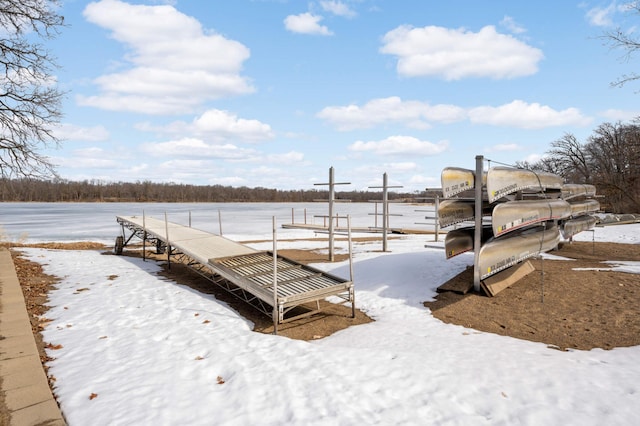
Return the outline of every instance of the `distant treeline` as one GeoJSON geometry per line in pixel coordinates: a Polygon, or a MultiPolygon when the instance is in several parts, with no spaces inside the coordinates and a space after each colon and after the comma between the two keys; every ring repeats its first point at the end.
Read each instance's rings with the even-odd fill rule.
{"type": "MultiPolygon", "coordinates": [[[[4,179],[0,181],[0,201],[7,202],[219,202],[310,202],[329,199],[329,190],[281,190],[258,187],[256,188],[215,185],[194,185],[171,183],[156,183],[148,181],[126,182],[105,182],[98,180],[73,181],[61,180],[4,179]]],[[[364,202],[381,199],[381,192],[355,191],[336,192],[336,198],[356,202],[364,202]]],[[[389,199],[412,199],[417,194],[405,194],[393,193],[389,199]]]]}

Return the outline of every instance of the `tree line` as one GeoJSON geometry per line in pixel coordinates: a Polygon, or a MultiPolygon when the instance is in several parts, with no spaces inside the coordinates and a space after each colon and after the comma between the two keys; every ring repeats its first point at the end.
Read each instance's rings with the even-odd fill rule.
{"type": "MultiPolygon", "coordinates": [[[[254,188],[217,185],[197,185],[173,183],[156,183],[149,181],[125,182],[106,182],[99,180],[70,181],[61,179],[43,180],[23,178],[13,179],[0,179],[0,201],[7,202],[177,202],[309,202],[329,199],[329,190],[284,190],[259,187],[254,188]]],[[[356,202],[366,202],[383,198],[380,192],[360,191],[336,191],[336,198],[356,202]]],[[[395,194],[390,194],[390,199],[411,198],[412,194],[395,194]]]]}
{"type": "Polygon", "coordinates": [[[616,213],[633,213],[640,212],[640,118],[630,123],[604,123],[597,127],[592,134],[584,142],[580,142],[573,134],[567,133],[561,138],[551,143],[551,148],[540,161],[533,163],[521,162],[518,166],[558,174],[571,183],[586,183],[595,185],[598,193],[604,197],[601,203],[607,210],[616,213]]]}

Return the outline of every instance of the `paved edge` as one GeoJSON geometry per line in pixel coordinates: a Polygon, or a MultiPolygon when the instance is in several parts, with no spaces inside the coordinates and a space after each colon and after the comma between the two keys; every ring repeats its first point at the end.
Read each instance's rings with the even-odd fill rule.
{"type": "Polygon", "coordinates": [[[35,425],[66,425],[58,405],[53,396],[38,353],[23,295],[16,273],[11,254],[6,248],[0,247],[0,374],[2,390],[5,395],[5,404],[10,414],[10,426],[35,425]]]}

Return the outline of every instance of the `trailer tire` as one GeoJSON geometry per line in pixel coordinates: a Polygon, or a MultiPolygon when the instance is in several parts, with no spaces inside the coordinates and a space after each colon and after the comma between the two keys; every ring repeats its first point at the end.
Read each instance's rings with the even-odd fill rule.
{"type": "Polygon", "coordinates": [[[124,238],[121,236],[117,236],[115,242],[114,253],[117,255],[121,255],[123,251],[124,243],[124,238]]]}

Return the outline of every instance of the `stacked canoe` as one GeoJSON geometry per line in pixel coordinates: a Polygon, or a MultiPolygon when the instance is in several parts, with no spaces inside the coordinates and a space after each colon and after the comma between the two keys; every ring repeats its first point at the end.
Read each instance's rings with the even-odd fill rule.
{"type": "MultiPolygon", "coordinates": [[[[483,228],[481,234],[481,246],[478,260],[481,280],[519,263],[528,258],[556,248],[561,238],[568,239],[580,232],[591,229],[596,225],[596,219],[592,214],[600,209],[598,201],[594,199],[596,190],[592,184],[565,184],[560,176],[550,173],[506,167],[492,167],[481,176],[483,228]]],[[[444,169],[441,176],[444,199],[438,206],[439,223],[442,228],[475,220],[475,188],[478,183],[474,171],[460,168],[449,167],[444,169]]],[[[474,249],[475,226],[465,226],[448,231],[445,241],[447,259],[474,249]]]]}

